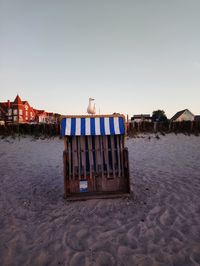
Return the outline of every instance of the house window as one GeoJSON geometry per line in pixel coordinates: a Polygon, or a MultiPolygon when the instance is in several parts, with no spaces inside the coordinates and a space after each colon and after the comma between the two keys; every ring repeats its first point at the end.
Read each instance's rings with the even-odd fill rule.
{"type": "Polygon", "coordinates": [[[8,109],[8,115],[11,116],[12,114],[12,109],[8,109]]]}
{"type": "Polygon", "coordinates": [[[23,115],[23,110],[19,110],[19,115],[23,115]]]}
{"type": "Polygon", "coordinates": [[[26,116],[28,116],[28,112],[26,110],[26,116]]]}
{"type": "Polygon", "coordinates": [[[18,121],[17,120],[17,117],[13,117],[14,122],[18,121]]]}
{"type": "Polygon", "coordinates": [[[17,115],[18,114],[18,110],[16,109],[14,109],[13,112],[14,115],[17,115]]]}

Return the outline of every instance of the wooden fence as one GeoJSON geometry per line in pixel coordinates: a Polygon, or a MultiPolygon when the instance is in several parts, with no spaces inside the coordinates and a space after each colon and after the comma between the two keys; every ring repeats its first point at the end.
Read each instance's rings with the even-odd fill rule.
{"type": "Polygon", "coordinates": [[[127,135],[131,136],[140,133],[155,133],[159,132],[164,133],[170,133],[172,132],[177,133],[192,134],[199,135],[200,131],[200,121],[191,121],[173,122],[169,122],[171,121],[165,122],[148,122],[144,121],[142,122],[129,122],[125,125],[127,125],[127,135]]]}
{"type": "Polygon", "coordinates": [[[29,135],[37,137],[41,136],[51,137],[60,135],[60,125],[58,124],[8,124],[6,125],[0,125],[0,135],[2,136],[6,136],[25,135],[29,135]]]}
{"type": "MultiPolygon", "coordinates": [[[[200,135],[200,121],[194,121],[172,122],[147,122],[132,122],[126,123],[127,131],[127,136],[133,136],[139,133],[155,133],[159,132],[164,133],[168,133],[172,132],[177,133],[191,134],[200,135]]],[[[3,136],[27,135],[38,137],[42,135],[47,137],[60,136],[60,124],[8,124],[6,125],[0,125],[0,135],[3,136]]]]}

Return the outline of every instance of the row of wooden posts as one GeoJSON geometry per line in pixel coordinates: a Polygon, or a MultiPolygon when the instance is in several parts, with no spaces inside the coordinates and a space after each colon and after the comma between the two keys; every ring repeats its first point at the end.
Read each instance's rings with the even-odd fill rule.
{"type": "MultiPolygon", "coordinates": [[[[134,135],[135,133],[152,132],[163,132],[167,133],[172,132],[177,133],[200,134],[200,121],[193,121],[171,122],[148,122],[145,121],[141,122],[130,122],[126,123],[127,135],[134,135]]],[[[49,136],[60,136],[60,124],[8,124],[6,125],[0,125],[0,136],[25,135],[29,135],[36,136],[42,135],[49,136]]]]}
{"type": "Polygon", "coordinates": [[[163,132],[168,133],[172,132],[177,133],[200,134],[200,121],[191,121],[171,122],[170,121],[164,122],[150,122],[146,121],[138,122],[131,121],[131,122],[126,123],[127,129],[127,135],[132,135],[136,133],[151,132],[163,132]]]}
{"type": "Polygon", "coordinates": [[[60,125],[58,124],[7,124],[5,125],[0,125],[0,135],[3,136],[25,135],[39,136],[41,135],[46,136],[56,136],[60,135],[60,125]]]}

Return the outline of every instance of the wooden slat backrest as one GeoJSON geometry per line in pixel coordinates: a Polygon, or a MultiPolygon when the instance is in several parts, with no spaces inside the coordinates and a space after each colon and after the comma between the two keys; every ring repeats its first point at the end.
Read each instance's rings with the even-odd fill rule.
{"type": "Polygon", "coordinates": [[[67,153],[68,163],[68,171],[69,179],[74,179],[78,176],[80,180],[81,178],[87,179],[88,174],[92,180],[95,174],[102,177],[113,178],[124,176],[124,160],[123,156],[124,142],[123,136],[119,135],[115,135],[113,136],[94,136],[96,137],[88,136],[77,136],[69,137],[65,138],[65,148],[67,153]]]}

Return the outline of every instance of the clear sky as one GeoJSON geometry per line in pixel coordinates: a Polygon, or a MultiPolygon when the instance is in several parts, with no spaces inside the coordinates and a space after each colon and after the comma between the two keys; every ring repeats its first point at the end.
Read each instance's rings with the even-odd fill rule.
{"type": "Polygon", "coordinates": [[[28,100],[33,107],[64,114],[85,114],[89,97],[96,98],[97,112],[106,113],[120,112],[126,114],[152,113],[156,109],[164,109],[169,118],[177,111],[188,108],[195,114],[200,114],[200,0],[44,0],[0,0],[0,101],[13,100],[18,92],[23,100],[28,100]]]}

